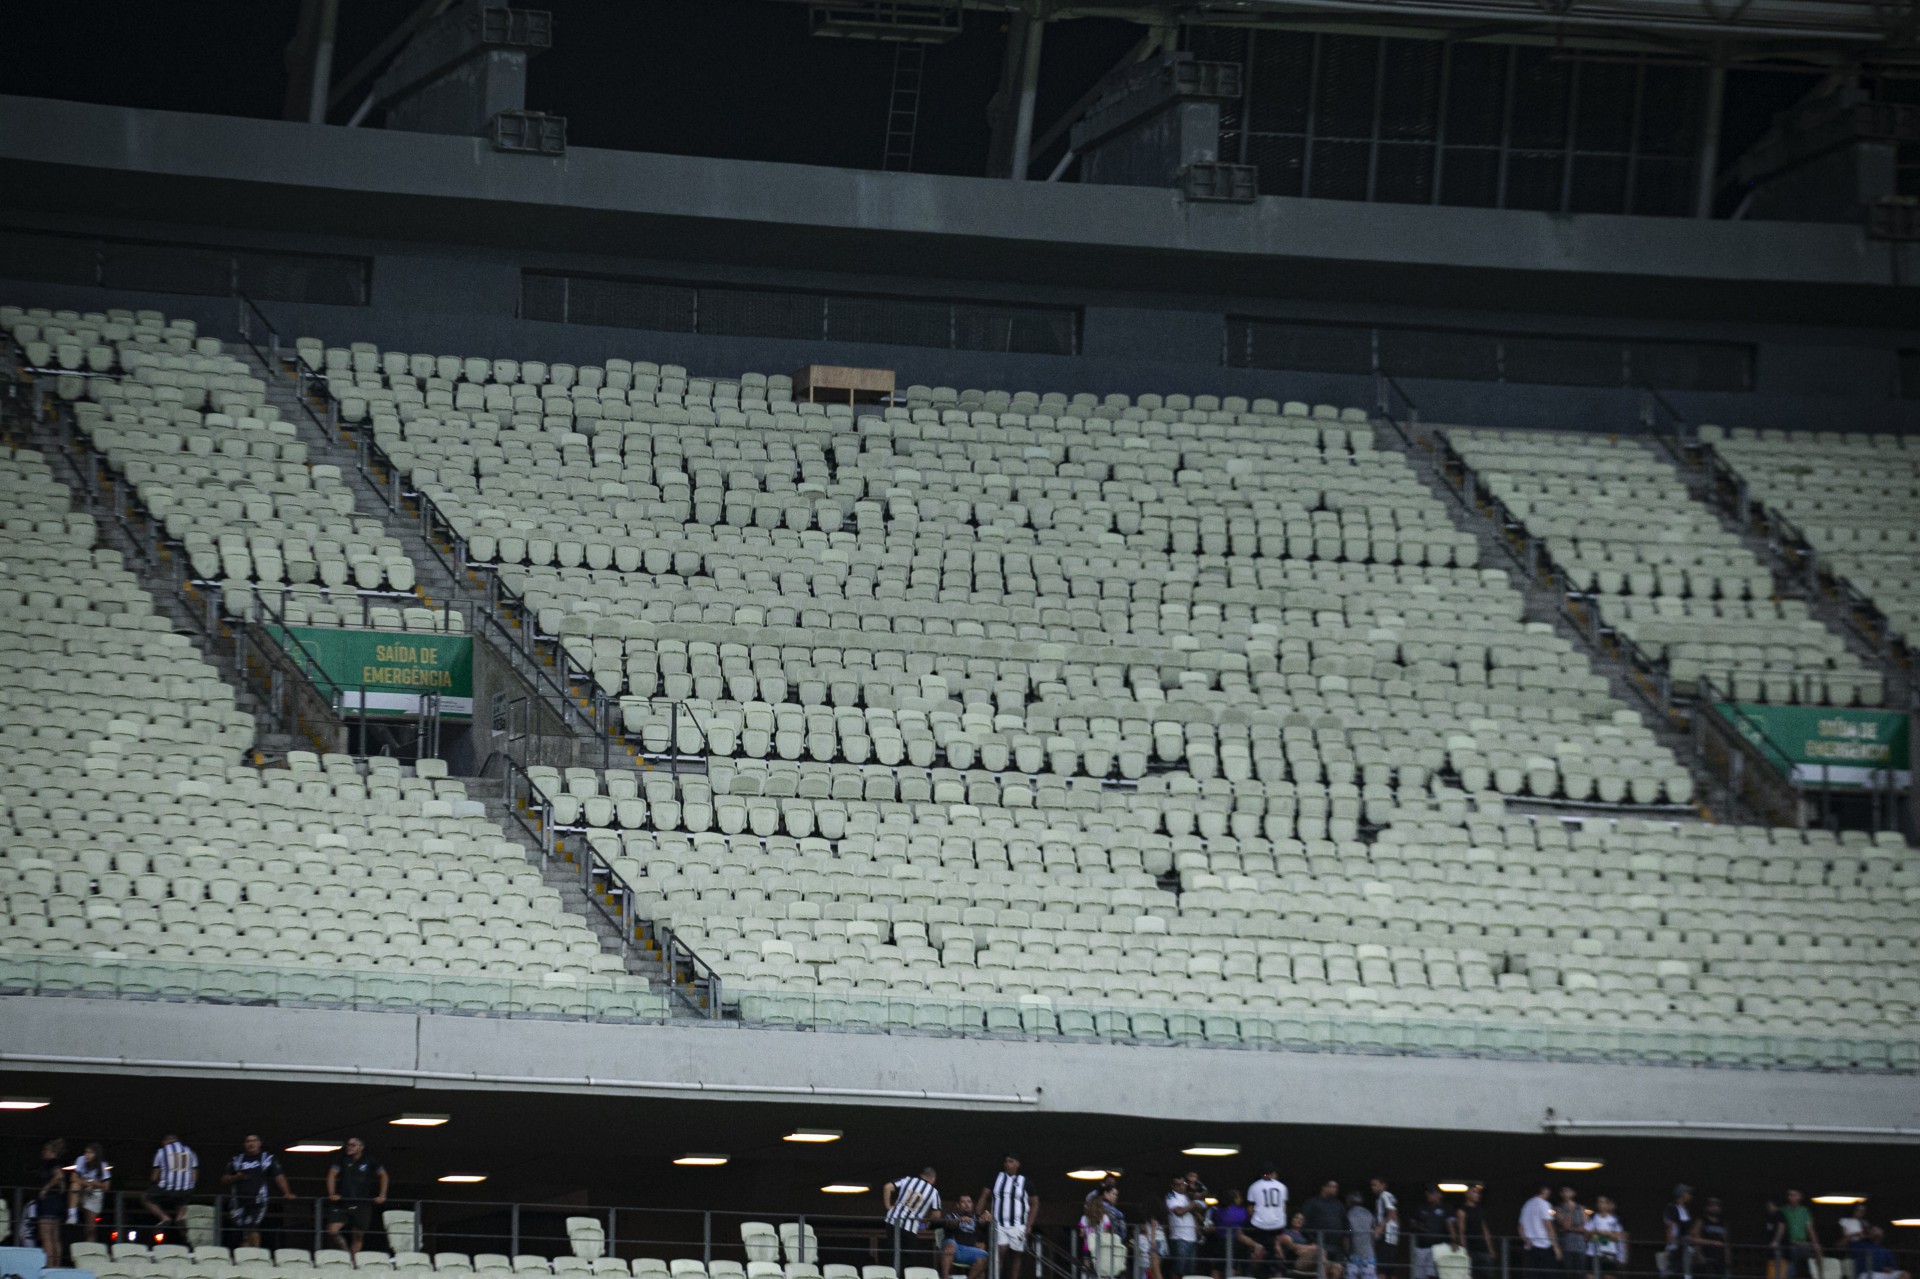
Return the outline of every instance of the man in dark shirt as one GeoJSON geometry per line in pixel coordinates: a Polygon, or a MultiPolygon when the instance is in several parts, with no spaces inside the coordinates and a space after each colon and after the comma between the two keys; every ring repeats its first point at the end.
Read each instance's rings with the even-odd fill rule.
{"type": "Polygon", "coordinates": [[[1695,1255],[1693,1274],[1708,1279],[1722,1279],[1730,1273],[1731,1257],[1730,1237],[1727,1225],[1722,1217],[1722,1205],[1718,1198],[1709,1198],[1706,1202],[1701,1216],[1692,1224],[1691,1245],[1695,1255]]]}
{"type": "Polygon", "coordinates": [[[1348,1231],[1347,1209],[1335,1180],[1324,1181],[1318,1195],[1307,1200],[1301,1207],[1304,1228],[1309,1238],[1320,1247],[1320,1254],[1329,1265],[1344,1261],[1348,1231]]]}
{"type": "Polygon", "coordinates": [[[1445,1206],[1443,1193],[1436,1186],[1430,1185],[1425,1188],[1424,1202],[1413,1211],[1410,1226],[1412,1279],[1437,1279],[1437,1269],[1432,1254],[1434,1246],[1450,1243],[1450,1218],[1445,1206]]]}
{"type": "Polygon", "coordinates": [[[983,1279],[988,1253],[981,1245],[981,1222],[976,1213],[972,1197],[961,1194],[955,1202],[953,1210],[939,1219],[945,1238],[940,1255],[939,1267],[941,1279],[950,1279],[952,1267],[957,1264],[964,1269],[969,1279],[983,1279]]]}
{"type": "Polygon", "coordinates": [[[241,1232],[243,1246],[260,1247],[261,1226],[267,1214],[270,1184],[277,1185],[285,1201],[295,1199],[277,1156],[265,1150],[259,1135],[248,1135],[243,1142],[243,1152],[232,1157],[221,1179],[222,1185],[230,1188],[228,1215],[233,1226],[241,1232]]]}
{"type": "Polygon", "coordinates": [[[350,1228],[347,1250],[357,1258],[376,1208],[385,1202],[390,1178],[384,1166],[367,1152],[363,1140],[351,1136],[330,1165],[327,1176],[328,1207],[326,1217],[326,1234],[329,1245],[339,1247],[343,1230],[350,1228]]]}

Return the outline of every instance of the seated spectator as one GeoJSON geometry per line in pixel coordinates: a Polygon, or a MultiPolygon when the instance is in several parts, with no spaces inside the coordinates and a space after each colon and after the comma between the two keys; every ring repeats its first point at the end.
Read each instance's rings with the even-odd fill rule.
{"type": "Polygon", "coordinates": [[[112,1169],[106,1160],[102,1143],[91,1141],[73,1165],[69,1192],[67,1222],[81,1225],[84,1240],[90,1243],[96,1241],[99,1217],[104,1207],[104,1194],[111,1187],[112,1169]]]}
{"type": "Polygon", "coordinates": [[[1878,1226],[1868,1226],[1863,1234],[1866,1242],[1857,1259],[1856,1279],[1911,1279],[1909,1272],[1900,1269],[1892,1251],[1884,1245],[1884,1230],[1878,1226]]]}
{"type": "Polygon", "coordinates": [[[940,1279],[950,1279],[952,1267],[957,1264],[963,1268],[970,1279],[981,1279],[985,1272],[988,1253],[981,1245],[982,1220],[975,1212],[972,1196],[962,1195],[955,1201],[953,1211],[940,1218],[945,1237],[939,1260],[940,1279]]]}
{"type": "Polygon", "coordinates": [[[1289,1270],[1296,1274],[1316,1274],[1321,1251],[1306,1232],[1304,1214],[1297,1212],[1291,1215],[1288,1227],[1277,1235],[1275,1242],[1287,1261],[1289,1270]]]}

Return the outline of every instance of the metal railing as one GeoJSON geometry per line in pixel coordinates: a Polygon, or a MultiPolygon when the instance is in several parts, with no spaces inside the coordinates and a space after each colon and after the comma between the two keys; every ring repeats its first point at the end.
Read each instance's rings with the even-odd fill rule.
{"type": "Polygon", "coordinates": [[[1621,662],[1627,684],[1651,711],[1672,727],[1692,731],[1697,752],[1725,789],[1725,795],[1742,801],[1751,794],[1763,800],[1750,806],[1754,812],[1793,815],[1785,824],[1804,826],[1804,813],[1790,775],[1774,767],[1736,732],[1724,740],[1716,733],[1703,737],[1701,699],[1698,695],[1684,703],[1677,695],[1670,662],[1647,651],[1604,617],[1598,593],[1577,589],[1567,571],[1554,559],[1545,539],[1534,535],[1451,443],[1445,430],[1430,428],[1420,434],[1433,444],[1441,477],[1463,505],[1493,522],[1500,543],[1530,582],[1553,592],[1562,614],[1596,652],[1621,662]],[[1717,750],[1706,749],[1709,737],[1719,745],[1717,750]]]}
{"type": "Polygon", "coordinates": [[[152,514],[129,481],[118,475],[80,429],[69,406],[58,412],[60,452],[80,482],[81,489],[97,507],[103,507],[141,558],[153,567],[174,566],[165,575],[212,651],[230,659],[239,675],[252,686],[275,732],[308,740],[320,751],[341,751],[345,748],[346,724],[339,711],[341,699],[310,652],[283,626],[277,633],[246,614],[231,616],[223,609],[221,586],[177,571],[188,562],[184,546],[167,535],[164,523],[152,514]]]}
{"type": "Polygon", "coordinates": [[[221,961],[127,956],[105,951],[83,953],[13,952],[0,948],[0,996],[11,994],[280,1007],[581,1021],[660,1022],[671,1016],[667,1003],[590,978],[509,977],[501,974],[382,970],[337,964],[316,967],[270,962],[265,955],[221,961]]]}
{"type": "Polygon", "coordinates": [[[1765,539],[1779,554],[1808,594],[1827,598],[1848,630],[1878,658],[1889,676],[1886,701],[1893,706],[1899,703],[1896,679],[1913,691],[1914,649],[1905,635],[1896,630],[1890,618],[1846,576],[1831,568],[1806,534],[1783,513],[1754,496],[1749,481],[1709,442],[1691,436],[1678,441],[1682,461],[1700,466],[1706,475],[1706,498],[1729,515],[1740,526],[1765,539]]]}
{"type": "Polygon", "coordinates": [[[1839,1070],[1909,1074],[1920,1072],[1920,1045],[1897,1036],[1852,1038],[1692,1030],[1642,1022],[1545,1023],[1521,1018],[1494,1021],[1483,1006],[1462,1008],[1458,1015],[1437,1015],[1412,1007],[1379,1007],[1378,1013],[1332,1012],[1303,1003],[1261,1009],[1193,1007],[1170,997],[1164,1002],[1089,1002],[1065,996],[932,992],[890,993],[811,986],[757,987],[750,978],[729,981],[726,994],[744,1023],[814,1031],[944,1035],[1031,1040],[1191,1046],[1245,1052],[1300,1052],[1444,1058],[1482,1058],[1778,1070],[1839,1070]]]}
{"type": "Polygon", "coordinates": [[[516,658],[509,664],[565,723],[601,740],[603,767],[612,762],[612,699],[568,663],[559,643],[541,644],[534,613],[489,571],[485,596],[472,598],[466,576],[477,567],[467,563],[463,543],[452,524],[425,494],[405,487],[398,470],[364,425],[344,422],[327,373],[307,362],[298,349],[285,347],[275,325],[245,293],[235,293],[236,308],[242,337],[269,372],[277,372],[290,360],[299,403],[312,424],[330,443],[344,438],[353,451],[356,471],[396,518],[415,524],[424,546],[466,604],[468,632],[516,658]],[[502,616],[517,616],[518,624],[510,626],[502,616]],[[324,416],[313,409],[315,399],[324,406],[324,416]],[[256,327],[265,347],[253,339],[256,327]],[[559,682],[550,671],[559,669],[559,682]]]}
{"type": "MultiPolygon", "coordinates": [[[[471,1259],[476,1271],[508,1273],[516,1258],[616,1258],[623,1261],[696,1262],[701,1266],[773,1263],[790,1279],[851,1279],[873,1265],[907,1277],[933,1267],[949,1236],[939,1225],[919,1237],[904,1237],[882,1220],[879,1183],[894,1173],[891,1169],[861,1173],[873,1186],[850,1197],[864,1212],[760,1211],[391,1196],[371,1216],[365,1246],[388,1255],[453,1253],[471,1259]]],[[[1382,1272],[1402,1273],[1410,1261],[1426,1273],[1487,1279],[1557,1279],[1584,1276],[1630,1279],[1835,1279],[1853,1272],[1853,1262],[1828,1222],[1814,1222],[1825,1247],[1743,1240],[1736,1224],[1723,1244],[1706,1232],[1668,1243],[1662,1224],[1641,1209],[1627,1213],[1618,1242],[1592,1235],[1592,1211],[1584,1206],[1580,1232],[1555,1232],[1551,1247],[1530,1250],[1526,1239],[1485,1229],[1476,1237],[1462,1230],[1459,1195],[1444,1198],[1445,1235],[1420,1234],[1410,1227],[1414,1206],[1402,1203],[1399,1243],[1372,1245],[1382,1272]]],[[[1151,1220],[1164,1241],[1166,1213],[1155,1182],[1145,1182],[1117,1207],[1120,1217],[1099,1258],[1081,1259],[1066,1217],[1081,1204],[1071,1195],[1035,1226],[1025,1271],[1036,1279],[1169,1279],[1214,1272],[1237,1279],[1331,1279],[1354,1272],[1352,1231],[1291,1229],[1273,1241],[1278,1257],[1264,1254],[1263,1233],[1202,1218],[1189,1262],[1170,1246],[1164,1255],[1140,1229],[1151,1220]]],[[[138,1189],[108,1190],[93,1224],[98,1246],[118,1242],[206,1247],[239,1243],[226,1211],[234,1197],[209,1189],[184,1195],[184,1227],[161,1227],[138,1189]]],[[[271,1198],[261,1229],[263,1247],[322,1251],[345,1243],[326,1234],[325,1154],[283,1155],[294,1199],[271,1198]]],[[[37,1188],[14,1186],[0,1192],[20,1222],[37,1188]]],[[[1896,1268],[1913,1271],[1917,1251],[1902,1240],[1889,1246],[1896,1268]]],[[[1504,1220],[1517,1211],[1509,1197],[1486,1213],[1504,1220]]],[[[1756,1218],[1750,1204],[1736,1204],[1733,1223],[1756,1218]]],[[[989,1248],[988,1279],[998,1279],[997,1250],[989,1248]]],[[[951,1172],[955,1197],[972,1185],[951,1172]]],[[[69,1244],[79,1244],[83,1226],[68,1226],[69,1244]]],[[[1395,1183],[1418,1184],[1422,1175],[1410,1170],[1395,1183]]]]}
{"type": "Polygon", "coordinates": [[[570,864],[588,904],[616,931],[624,954],[639,951],[660,962],[674,997],[691,1011],[712,1019],[721,1017],[723,1002],[721,977],[677,936],[670,925],[645,918],[639,913],[639,895],[632,885],[586,837],[586,827],[563,829],[555,823],[552,804],[523,765],[507,754],[498,755],[502,782],[501,796],[511,819],[536,843],[546,864],[570,864]]]}

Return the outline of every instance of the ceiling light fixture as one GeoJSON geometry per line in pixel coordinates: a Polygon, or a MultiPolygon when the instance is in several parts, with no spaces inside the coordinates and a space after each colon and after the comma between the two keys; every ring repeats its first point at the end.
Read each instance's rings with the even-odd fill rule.
{"type": "Polygon", "coordinates": [[[1181,1154],[1198,1157],[1228,1157],[1240,1154],[1240,1146],[1232,1144],[1208,1142],[1198,1144],[1182,1149],[1181,1154]]]}
{"type": "Polygon", "coordinates": [[[388,1121],[392,1126],[435,1127],[447,1124],[450,1120],[450,1116],[446,1114],[418,1113],[404,1113],[388,1121]]]}
{"type": "Polygon", "coordinates": [[[50,1099],[45,1097],[9,1096],[0,1099],[0,1110],[15,1110],[22,1111],[42,1109],[50,1105],[50,1099]]]}
{"type": "Polygon", "coordinates": [[[812,1128],[799,1128],[784,1136],[783,1141],[797,1143],[824,1144],[840,1140],[843,1135],[841,1130],[816,1129],[812,1128]]]}
{"type": "Polygon", "coordinates": [[[340,1151],[343,1147],[342,1143],[332,1142],[302,1142],[285,1148],[285,1153],[331,1153],[340,1151]]]}
{"type": "Polygon", "coordinates": [[[1860,1195],[1846,1194],[1826,1194],[1812,1197],[1812,1203],[1831,1206],[1837,1205],[1844,1206],[1856,1205],[1865,1202],[1865,1197],[1860,1195]]]}
{"type": "Polygon", "coordinates": [[[712,1167],[723,1166],[729,1163],[730,1157],[722,1153],[688,1153],[672,1161],[674,1165],[689,1167],[712,1167]]]}
{"type": "Polygon", "coordinates": [[[1071,1179],[1083,1181],[1095,1181],[1104,1180],[1109,1174],[1107,1169],[1095,1167],[1076,1169],[1068,1172],[1066,1176],[1071,1179]]]}
{"type": "Polygon", "coordinates": [[[844,1195],[863,1194],[870,1190],[869,1186],[863,1184],[843,1183],[831,1183],[820,1187],[822,1193],[844,1195]]]}
{"type": "Polygon", "coordinates": [[[438,1178],[438,1182],[450,1184],[477,1184],[487,1181],[487,1176],[483,1174],[460,1173],[444,1175],[438,1178]]]}
{"type": "Polygon", "coordinates": [[[1547,1161],[1544,1166],[1550,1170],[1570,1172],[1581,1172],[1598,1170],[1604,1166],[1604,1160],[1589,1158],[1566,1158],[1547,1161]]]}
{"type": "Polygon", "coordinates": [[[1890,1224],[1896,1227],[1920,1227],[1920,1217],[1907,1217],[1892,1220],[1890,1224]]]}
{"type": "Polygon", "coordinates": [[[1437,1188],[1444,1193],[1465,1193],[1469,1188],[1469,1184],[1465,1182],[1453,1181],[1445,1181],[1437,1183],[1437,1188]]]}

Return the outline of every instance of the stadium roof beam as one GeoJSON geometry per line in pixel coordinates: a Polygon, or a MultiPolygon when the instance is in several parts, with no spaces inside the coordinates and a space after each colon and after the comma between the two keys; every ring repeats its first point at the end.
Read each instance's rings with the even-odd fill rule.
{"type": "MultiPolygon", "coordinates": [[[[1492,25],[1503,31],[1547,27],[1562,36],[1588,32],[1677,37],[1694,41],[1740,39],[1913,52],[1920,43],[1920,21],[1911,2],[1887,4],[1876,0],[1642,0],[1138,0],[1115,3],[1094,2],[1043,6],[1049,19],[1105,18],[1155,25],[1169,24],[1251,26],[1316,18],[1371,26],[1492,25]]],[[[1006,0],[959,0],[963,7],[1003,14],[1028,11],[1029,5],[1010,6],[1006,0]]],[[[816,3],[820,0],[785,0],[790,3],[816,3]]]]}

